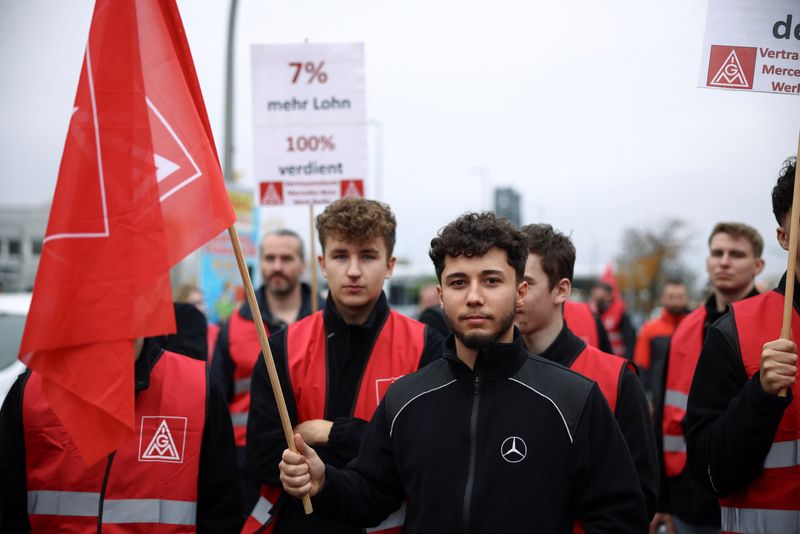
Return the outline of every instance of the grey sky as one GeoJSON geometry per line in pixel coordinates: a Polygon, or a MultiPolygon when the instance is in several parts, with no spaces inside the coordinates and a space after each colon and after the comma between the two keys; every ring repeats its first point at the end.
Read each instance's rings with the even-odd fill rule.
{"type": "MultiPolygon", "coordinates": [[[[775,242],[769,195],[782,159],[796,152],[800,115],[799,97],[697,89],[706,4],[695,0],[522,2],[428,1],[407,0],[403,2],[306,0],[270,1],[240,0],[237,47],[236,167],[247,184],[252,178],[252,126],[250,120],[249,44],[254,43],[365,41],[368,114],[383,130],[383,200],[390,203],[399,220],[398,254],[427,269],[426,244],[437,229],[465,210],[488,206],[488,187],[511,185],[522,193],[525,222],[545,221],[574,235],[580,271],[598,270],[618,253],[624,227],[653,225],[670,216],[688,220],[696,236],[686,258],[700,272],[707,233],[718,219],[749,222],[765,234],[767,273],[782,272],[786,259],[775,242]],[[485,169],[483,186],[476,168],[485,169]]],[[[52,196],[93,7],[89,1],[0,0],[0,107],[4,119],[0,131],[0,204],[42,203],[52,196]]],[[[222,139],[223,81],[227,1],[187,0],[179,3],[218,144],[222,139]]]]}

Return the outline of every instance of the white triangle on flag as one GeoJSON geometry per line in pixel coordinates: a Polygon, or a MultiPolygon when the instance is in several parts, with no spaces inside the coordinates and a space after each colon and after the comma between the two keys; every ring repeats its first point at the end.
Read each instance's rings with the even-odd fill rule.
{"type": "Polygon", "coordinates": [[[153,460],[157,460],[180,461],[180,457],[165,419],[162,420],[150,443],[142,456],[142,459],[153,460]]]}
{"type": "Polygon", "coordinates": [[[735,87],[748,88],[749,84],[744,74],[741,64],[734,48],[730,53],[717,72],[709,85],[713,85],[727,87],[735,87]]]}
{"type": "Polygon", "coordinates": [[[267,183],[267,185],[263,195],[262,196],[261,203],[265,205],[279,205],[283,204],[283,200],[281,196],[277,190],[274,183],[267,183]]]}
{"type": "Polygon", "coordinates": [[[176,163],[158,154],[154,153],[154,161],[156,168],[156,172],[157,182],[161,182],[180,168],[176,163]]]}
{"type": "Polygon", "coordinates": [[[354,181],[349,181],[342,197],[361,197],[362,195],[356,185],[354,181]]]}

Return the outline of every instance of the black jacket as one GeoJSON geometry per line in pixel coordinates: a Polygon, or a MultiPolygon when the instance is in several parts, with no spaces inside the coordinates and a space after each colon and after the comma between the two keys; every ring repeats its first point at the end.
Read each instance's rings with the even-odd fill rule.
{"type": "MultiPolygon", "coordinates": [[[[648,518],[652,518],[656,511],[659,483],[659,458],[649,406],[643,387],[635,371],[625,365],[622,373],[618,391],[616,408],[614,414],[630,451],[647,505],[648,518]]],[[[586,344],[571,332],[565,324],[557,339],[540,355],[549,360],[554,361],[566,367],[570,367],[585,348],[586,344]]]]}
{"type": "MultiPolygon", "coordinates": [[[[659,510],[675,515],[684,521],[693,524],[719,527],[721,523],[720,509],[717,495],[704,485],[698,482],[687,467],[678,477],[666,477],[663,454],[660,454],[661,481],[659,510]]],[[[660,394],[655,408],[657,436],[659,451],[663,451],[663,423],[664,396],[669,365],[669,349],[667,360],[662,370],[660,394]]],[[[702,339],[706,340],[709,327],[725,314],[727,310],[718,311],[716,299],[713,293],[705,302],[706,318],[702,327],[702,339]]],[[[746,298],[758,295],[757,291],[753,289],[746,298]]]]}
{"type": "Polygon", "coordinates": [[[371,421],[357,458],[344,469],[326,466],[326,484],[313,501],[318,512],[357,525],[375,525],[407,499],[405,531],[409,533],[572,532],[574,517],[582,518],[586,532],[642,533],[647,531],[646,509],[636,472],[621,433],[597,385],[587,379],[552,362],[526,352],[517,332],[512,343],[494,345],[480,351],[473,371],[456,357],[452,335],[448,340],[445,357],[392,385],[371,421]]]}
{"type": "MultiPolygon", "coordinates": [[[[230,403],[234,393],[234,364],[230,357],[229,324],[227,321],[221,328],[215,347],[211,368],[212,381],[219,387],[227,403],[230,403]]],[[[262,318],[269,334],[275,333],[285,327],[286,323],[273,315],[268,306],[265,294],[266,286],[261,286],[256,292],[256,298],[262,318]]],[[[297,319],[301,319],[311,314],[311,290],[307,284],[301,283],[301,295],[302,299],[301,306],[297,319]]],[[[245,302],[236,312],[243,318],[252,323],[253,317],[249,305],[245,302]]],[[[318,297],[318,310],[323,306],[323,301],[318,297]]]]}
{"type": "MultiPolygon", "coordinates": [[[[325,304],[323,319],[327,338],[326,347],[328,381],[325,419],[333,422],[328,445],[316,450],[326,463],[342,466],[356,456],[368,422],[352,416],[362,376],[375,342],[390,311],[385,295],[381,294],[366,322],[360,325],[347,324],[342,318],[330,297],[325,304]]],[[[246,475],[257,482],[280,486],[278,466],[286,443],[263,357],[259,357],[253,372],[250,410],[247,433],[246,475]]],[[[335,524],[316,514],[305,516],[298,501],[287,499],[281,510],[276,532],[354,532],[354,529],[335,524]]],[[[286,336],[287,329],[283,329],[271,336],[269,341],[293,426],[298,423],[296,404],[287,371],[286,336]]],[[[426,327],[424,348],[419,367],[424,366],[442,356],[443,338],[433,329],[426,327]]]]}
{"type": "MultiPolygon", "coordinates": [[[[696,480],[722,498],[745,488],[763,470],[763,463],[785,409],[792,403],[792,393],[789,389],[786,399],[764,393],[760,383],[760,371],[749,377],[744,368],[734,315],[729,312],[709,327],[690,391],[686,420],[688,464],[696,480]]],[[[795,281],[794,308],[799,309],[800,286],[795,281]]],[[[775,291],[784,294],[786,280],[785,274],[775,291]]]]}
{"type": "MultiPolygon", "coordinates": [[[[210,533],[227,532],[238,532],[242,522],[242,502],[231,420],[226,406],[216,388],[211,387],[207,398],[206,417],[201,446],[198,482],[197,521],[197,531],[210,533]]],[[[0,415],[0,506],[0,533],[28,532],[30,528],[27,512],[27,502],[25,448],[22,415],[22,398],[27,372],[17,379],[5,400],[0,415]]],[[[149,388],[151,370],[162,351],[154,342],[147,340],[135,367],[136,392],[149,388]]]]}

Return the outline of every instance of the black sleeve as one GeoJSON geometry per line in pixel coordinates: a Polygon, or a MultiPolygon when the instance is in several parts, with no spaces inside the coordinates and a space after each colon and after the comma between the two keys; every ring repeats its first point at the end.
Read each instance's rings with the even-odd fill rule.
{"type": "Polygon", "coordinates": [[[616,418],[631,454],[645,499],[647,507],[648,519],[652,519],[656,511],[659,483],[659,461],[650,409],[642,384],[635,372],[626,366],[623,372],[616,409],[616,418]]]}
{"type": "Polygon", "coordinates": [[[593,313],[593,316],[595,320],[598,337],[598,349],[609,354],[613,354],[613,350],[608,333],[599,316],[593,313]]]}
{"type": "Polygon", "coordinates": [[[659,369],[659,375],[653,377],[653,381],[661,385],[656,391],[657,393],[653,399],[653,411],[654,415],[653,420],[659,464],[659,487],[657,512],[667,512],[670,510],[669,495],[669,488],[664,461],[663,450],[663,415],[669,358],[671,350],[671,340],[667,343],[663,367],[659,369]]]}
{"type": "Polygon", "coordinates": [[[27,512],[26,464],[22,414],[22,395],[25,375],[21,375],[13,384],[7,395],[0,411],[0,481],[0,533],[15,533],[30,532],[30,527],[27,512]]]}
{"type": "Polygon", "coordinates": [[[198,488],[197,533],[239,532],[243,521],[243,509],[241,488],[232,423],[228,409],[218,389],[211,383],[200,457],[198,488]]]}
{"type": "Polygon", "coordinates": [[[437,359],[442,357],[444,349],[444,336],[434,328],[426,325],[424,336],[425,336],[423,352],[420,361],[419,368],[422,368],[437,359]]]}
{"type": "Polygon", "coordinates": [[[637,336],[636,331],[627,313],[623,313],[622,316],[620,326],[622,336],[625,349],[625,356],[628,360],[632,360],[633,358],[637,336]]]}
{"type": "MultiPolygon", "coordinates": [[[[251,386],[251,404],[248,418],[246,448],[247,474],[256,482],[280,486],[278,465],[281,460],[282,453],[287,448],[287,444],[263,355],[260,353],[253,370],[251,386]]],[[[269,341],[292,427],[297,424],[297,412],[292,390],[286,369],[285,343],[287,330],[284,329],[270,336],[269,341]]]]}
{"type": "Polygon", "coordinates": [[[587,533],[638,533],[647,532],[648,524],[646,505],[632,459],[620,430],[599,388],[595,385],[583,411],[573,439],[573,461],[570,468],[575,490],[573,495],[575,515],[582,522],[587,533]]]}
{"type": "Polygon", "coordinates": [[[229,321],[221,326],[215,347],[211,365],[211,376],[212,382],[218,387],[224,401],[229,404],[232,399],[234,391],[234,366],[229,353],[229,321]]]}
{"type": "Polygon", "coordinates": [[[766,394],[760,384],[759,371],[748,379],[742,360],[733,316],[728,314],[709,327],[690,390],[686,420],[688,464],[695,479],[722,498],[747,486],[761,471],[779,423],[792,398],[791,389],[786,399],[766,394]]]}
{"type": "Polygon", "coordinates": [[[389,427],[384,405],[382,401],[367,428],[357,457],[343,469],[337,469],[330,465],[326,465],[326,481],[322,491],[313,500],[314,506],[319,508],[319,512],[329,518],[356,527],[368,527],[377,525],[398,508],[404,497],[404,492],[396,469],[393,449],[389,434],[389,427]]]}

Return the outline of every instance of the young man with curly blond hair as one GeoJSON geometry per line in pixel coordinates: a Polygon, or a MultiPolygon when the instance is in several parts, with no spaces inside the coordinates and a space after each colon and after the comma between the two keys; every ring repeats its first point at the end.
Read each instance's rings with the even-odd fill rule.
{"type": "MultiPolygon", "coordinates": [[[[330,289],[324,309],[272,335],[270,344],[279,374],[294,430],[317,449],[326,462],[341,467],[356,456],[367,424],[390,384],[402,376],[413,372],[441,355],[443,340],[437,332],[390,309],[383,288],[384,281],[390,278],[396,259],[392,254],[395,241],[396,220],[388,206],[376,201],[350,197],[333,202],[315,220],[323,255],[317,259],[330,289]]],[[[248,474],[263,485],[260,498],[245,527],[245,532],[254,532],[266,525],[277,532],[363,532],[325,519],[318,514],[305,516],[298,500],[284,498],[277,502],[281,492],[278,465],[286,444],[264,362],[260,357],[254,370],[247,442],[248,474]]],[[[402,524],[404,514],[397,512],[384,523],[385,530],[402,524]]]]}

